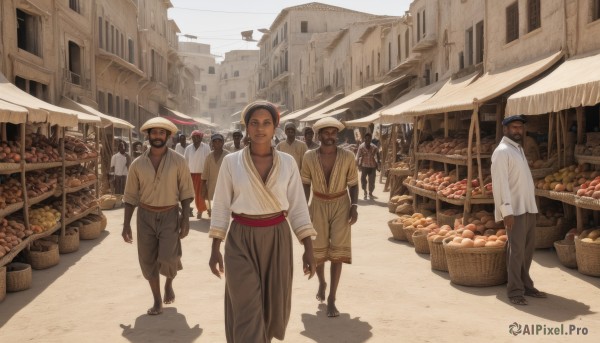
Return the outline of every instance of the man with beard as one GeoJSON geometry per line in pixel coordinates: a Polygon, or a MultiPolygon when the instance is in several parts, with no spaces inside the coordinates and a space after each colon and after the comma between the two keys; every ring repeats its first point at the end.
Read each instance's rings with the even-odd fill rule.
{"type": "Polygon", "coordinates": [[[187,236],[189,229],[188,210],[194,194],[190,174],[185,159],[166,145],[170,136],[177,132],[177,127],[166,119],[158,117],[148,120],[139,131],[147,133],[151,147],[132,162],[126,184],[124,197],[125,209],[122,237],[126,243],[133,243],[132,232],[130,224],[135,208],[139,207],[137,213],[137,227],[138,257],[143,275],[149,282],[154,301],[152,307],[146,311],[148,315],[157,315],[162,313],[162,304],[169,304],[175,302],[175,295],[172,284],[177,272],[182,269],[181,260],[182,252],[180,240],[187,236]],[[164,299],[161,298],[159,273],[166,277],[164,299]],[[182,214],[180,217],[178,203],[180,203],[182,214]]]}
{"type": "MultiPolygon", "coordinates": [[[[185,160],[188,161],[188,165],[190,170],[193,182],[195,197],[195,203],[197,211],[197,219],[201,219],[203,212],[207,209],[204,198],[203,198],[201,193],[202,177],[202,173],[204,169],[205,160],[210,152],[210,148],[208,144],[201,142],[204,134],[198,130],[194,130],[192,133],[192,139],[193,143],[187,147],[184,153],[185,160]]],[[[193,216],[192,210],[189,216],[193,216]]]]}
{"type": "Polygon", "coordinates": [[[313,150],[319,148],[319,144],[313,141],[314,136],[314,132],[312,128],[310,126],[306,126],[303,131],[304,131],[305,144],[306,144],[309,150],[313,150]]]}
{"type": "Polygon", "coordinates": [[[373,144],[371,144],[372,134],[367,132],[365,135],[364,142],[358,147],[356,158],[357,164],[361,171],[361,183],[364,194],[364,199],[367,200],[367,178],[368,180],[368,194],[371,200],[375,198],[373,194],[375,186],[376,172],[379,168],[380,164],[380,160],[378,148],[373,144]]]}
{"type": "Polygon", "coordinates": [[[313,224],[317,232],[317,236],[313,243],[314,258],[317,264],[317,274],[319,281],[319,287],[316,297],[318,301],[324,302],[327,284],[325,280],[324,269],[324,262],[331,261],[330,275],[331,285],[327,301],[327,316],[332,317],[340,316],[335,304],[337,289],[341,275],[342,263],[351,263],[351,227],[357,220],[358,177],[353,153],[344,149],[338,148],[336,144],[338,132],[344,128],[344,124],[333,118],[329,117],[318,120],[313,126],[321,143],[318,149],[308,151],[304,156],[301,174],[306,199],[308,203],[312,184],[313,194],[309,209],[313,224]]]}
{"type": "MultiPolygon", "coordinates": [[[[223,157],[230,153],[228,151],[223,149],[224,138],[220,133],[216,133],[211,136],[211,140],[213,149],[206,159],[202,176],[202,197],[210,203],[214,196],[218,176],[223,157]]],[[[209,218],[211,215],[210,205],[207,211],[209,218]]]]}
{"type": "Polygon", "coordinates": [[[225,147],[229,152],[233,152],[241,150],[244,148],[244,143],[243,145],[241,141],[243,137],[241,130],[237,129],[233,132],[232,138],[233,136],[233,142],[229,142],[225,147]]]}
{"type": "Polygon", "coordinates": [[[276,149],[283,152],[290,154],[295,160],[300,170],[302,169],[302,160],[305,153],[308,149],[307,145],[303,142],[296,140],[296,125],[292,122],[287,122],[284,127],[285,128],[286,140],[277,144],[276,149]]]}
{"type": "Polygon", "coordinates": [[[547,298],[546,294],[536,289],[529,273],[535,247],[535,232],[537,208],[534,193],[534,183],[522,145],[525,132],[523,124],[527,121],[523,116],[515,115],[502,120],[504,137],[493,152],[491,169],[496,222],[503,220],[508,235],[507,258],[508,279],[507,288],[507,293],[511,303],[515,305],[528,305],[524,295],[539,298],[547,298]]]}

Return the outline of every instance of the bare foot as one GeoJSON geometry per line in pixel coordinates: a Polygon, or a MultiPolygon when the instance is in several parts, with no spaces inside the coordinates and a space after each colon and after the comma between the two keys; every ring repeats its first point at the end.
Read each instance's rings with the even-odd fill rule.
{"type": "Polygon", "coordinates": [[[327,316],[330,317],[336,317],[340,315],[339,311],[338,310],[335,305],[335,300],[331,299],[328,299],[327,304],[327,316]]]}
{"type": "Polygon", "coordinates": [[[164,297],[164,304],[170,304],[175,302],[175,294],[172,285],[172,283],[167,281],[165,284],[164,297]]]}
{"type": "Polygon", "coordinates": [[[316,299],[320,301],[321,303],[325,301],[325,292],[327,287],[327,283],[324,282],[319,284],[318,292],[316,296],[316,299]]]}
{"type": "Polygon", "coordinates": [[[159,301],[158,303],[155,303],[154,306],[147,310],[147,314],[150,315],[158,315],[162,313],[162,305],[159,301]]]}

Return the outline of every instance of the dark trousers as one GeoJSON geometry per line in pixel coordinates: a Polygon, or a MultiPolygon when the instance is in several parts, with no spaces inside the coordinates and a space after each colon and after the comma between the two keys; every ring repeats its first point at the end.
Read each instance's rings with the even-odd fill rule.
{"type": "Polygon", "coordinates": [[[127,177],[127,175],[116,175],[114,178],[114,184],[115,190],[114,194],[116,194],[123,195],[124,193],[125,186],[127,177]]]}
{"type": "Polygon", "coordinates": [[[368,193],[371,194],[374,190],[375,187],[376,171],[378,169],[374,168],[362,167],[361,174],[361,183],[363,191],[367,192],[367,176],[368,178],[368,193]]]}
{"type": "Polygon", "coordinates": [[[525,291],[535,291],[533,280],[531,278],[529,272],[535,248],[535,236],[536,214],[526,213],[514,217],[514,224],[512,230],[508,231],[507,260],[508,278],[507,289],[507,293],[509,297],[524,295],[525,291]]]}

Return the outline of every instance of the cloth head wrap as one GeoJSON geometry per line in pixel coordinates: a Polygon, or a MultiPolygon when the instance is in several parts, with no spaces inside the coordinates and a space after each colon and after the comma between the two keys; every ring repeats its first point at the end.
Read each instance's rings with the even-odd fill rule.
{"type": "Polygon", "coordinates": [[[241,119],[243,123],[247,126],[250,119],[251,114],[255,111],[259,109],[264,109],[268,111],[271,115],[274,122],[276,128],[279,124],[280,115],[278,110],[275,105],[267,101],[262,100],[258,100],[248,104],[241,112],[241,119]]]}

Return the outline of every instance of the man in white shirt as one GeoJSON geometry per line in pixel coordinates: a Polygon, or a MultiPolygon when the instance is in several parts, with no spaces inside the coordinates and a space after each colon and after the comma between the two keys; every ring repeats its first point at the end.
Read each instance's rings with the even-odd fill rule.
{"type": "Polygon", "coordinates": [[[525,134],[524,125],[526,119],[519,115],[505,118],[502,122],[504,137],[494,151],[491,159],[492,163],[491,168],[496,221],[503,220],[508,235],[507,264],[508,274],[507,293],[511,303],[515,305],[528,305],[524,295],[539,298],[547,298],[546,293],[537,290],[534,285],[529,273],[535,247],[535,236],[536,216],[538,212],[534,193],[535,189],[532,176],[522,146],[523,138],[525,134]]]}
{"type": "MultiPolygon", "coordinates": [[[[205,161],[210,152],[210,148],[208,144],[201,142],[204,134],[198,130],[194,130],[192,133],[192,138],[193,144],[187,146],[184,153],[184,157],[188,163],[193,182],[195,197],[195,202],[197,210],[197,219],[201,219],[203,213],[207,208],[204,199],[201,194],[202,176],[205,161]]],[[[190,211],[190,216],[193,216],[192,211],[190,211]]]]}
{"type": "Polygon", "coordinates": [[[183,156],[185,152],[185,150],[188,144],[187,143],[185,134],[181,134],[178,139],[179,141],[176,146],[175,149],[176,152],[183,156]]]}
{"type": "Polygon", "coordinates": [[[110,173],[113,175],[114,189],[114,194],[119,194],[123,196],[129,167],[131,160],[130,156],[125,152],[125,145],[122,141],[118,146],[118,152],[111,157],[110,173]]]}

